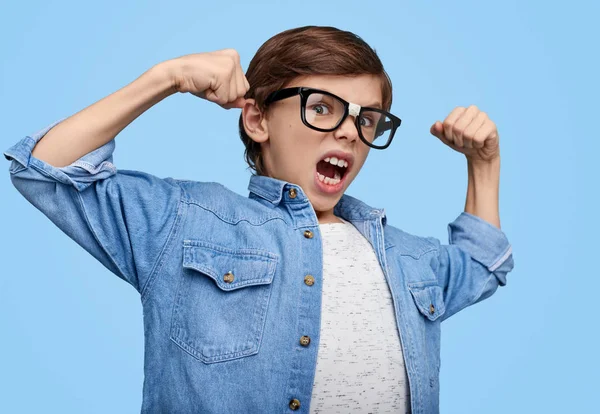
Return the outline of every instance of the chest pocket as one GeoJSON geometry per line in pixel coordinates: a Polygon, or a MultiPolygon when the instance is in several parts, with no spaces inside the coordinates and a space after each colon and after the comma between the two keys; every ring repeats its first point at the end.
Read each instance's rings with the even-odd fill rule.
{"type": "Polygon", "coordinates": [[[421,314],[431,321],[435,321],[445,313],[445,304],[443,298],[442,288],[436,285],[426,285],[422,282],[415,283],[410,283],[408,287],[417,307],[421,314]]]}
{"type": "Polygon", "coordinates": [[[231,249],[197,240],[185,240],[183,246],[182,276],[173,309],[170,333],[171,340],[194,357],[205,363],[212,363],[246,357],[258,353],[260,346],[277,263],[277,256],[267,251],[254,249],[231,249]]]}

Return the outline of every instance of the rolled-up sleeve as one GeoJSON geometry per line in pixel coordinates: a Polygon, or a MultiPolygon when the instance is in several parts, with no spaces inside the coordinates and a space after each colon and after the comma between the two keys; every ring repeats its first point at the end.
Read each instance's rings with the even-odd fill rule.
{"type": "Polygon", "coordinates": [[[33,149],[49,130],[63,120],[59,120],[34,134],[25,137],[4,152],[5,158],[11,162],[9,169],[12,183],[27,200],[45,215],[66,234],[91,254],[112,272],[134,286],[142,294],[147,282],[154,271],[160,255],[177,219],[181,190],[176,180],[169,178],[163,179],[143,172],[117,169],[113,163],[114,139],[65,167],[56,167],[32,156],[33,149]]]}
{"type": "Polygon", "coordinates": [[[95,181],[114,175],[117,171],[113,163],[113,152],[115,148],[115,143],[114,139],[101,147],[85,155],[68,166],[62,167],[55,167],[36,158],[31,155],[35,146],[47,132],[62,121],[62,118],[30,136],[25,137],[3,153],[5,158],[12,161],[9,171],[14,174],[29,170],[20,175],[21,179],[28,176],[35,177],[38,173],[47,176],[49,180],[72,186],[78,191],[82,191],[95,181]]]}
{"type": "Polygon", "coordinates": [[[437,254],[431,262],[433,268],[443,289],[446,312],[444,316],[444,320],[464,308],[491,296],[499,286],[505,286],[507,281],[506,276],[514,267],[512,247],[503,231],[477,216],[464,212],[448,225],[448,234],[449,244],[444,245],[434,238],[428,239],[437,246],[437,254]]]}

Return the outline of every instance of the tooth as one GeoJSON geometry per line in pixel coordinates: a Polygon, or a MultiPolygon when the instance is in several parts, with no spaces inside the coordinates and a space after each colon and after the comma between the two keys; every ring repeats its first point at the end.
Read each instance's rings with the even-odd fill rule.
{"type": "Polygon", "coordinates": [[[319,173],[317,173],[318,177],[318,179],[322,182],[324,181],[325,177],[325,176],[319,173]]]}
{"type": "Polygon", "coordinates": [[[331,157],[330,161],[329,162],[334,165],[337,165],[338,161],[339,160],[335,157],[331,157]]]}
{"type": "Polygon", "coordinates": [[[347,168],[349,164],[348,163],[347,161],[344,161],[344,167],[347,168]]]}
{"type": "Polygon", "coordinates": [[[334,178],[333,180],[332,178],[330,184],[335,185],[339,183],[340,181],[340,179],[334,178]]]}
{"type": "Polygon", "coordinates": [[[341,176],[339,172],[337,171],[336,171],[334,176],[335,177],[333,178],[339,182],[341,178],[341,176]]]}
{"type": "Polygon", "coordinates": [[[331,178],[327,177],[326,177],[324,182],[327,184],[331,184],[331,178]]]}
{"type": "Polygon", "coordinates": [[[325,162],[329,162],[330,160],[330,158],[328,157],[324,159],[325,162]]]}
{"type": "Polygon", "coordinates": [[[337,165],[341,167],[343,167],[345,163],[345,161],[341,159],[339,161],[338,159],[337,165]]]}

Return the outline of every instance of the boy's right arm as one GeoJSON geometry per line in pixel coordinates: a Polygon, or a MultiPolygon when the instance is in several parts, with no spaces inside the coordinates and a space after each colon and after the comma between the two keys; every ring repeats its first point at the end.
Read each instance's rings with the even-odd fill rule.
{"type": "Polygon", "coordinates": [[[111,141],[127,126],[144,112],[165,98],[177,92],[189,92],[195,95],[217,103],[227,108],[239,107],[249,86],[240,66],[239,55],[233,50],[229,49],[215,52],[187,55],[158,64],[128,85],[66,119],[51,129],[35,147],[32,156],[56,167],[67,166],[81,157],[111,141]]]}
{"type": "Polygon", "coordinates": [[[157,271],[156,266],[179,217],[180,188],[174,179],[163,179],[138,171],[117,171],[111,160],[116,135],[139,115],[165,97],[176,92],[189,92],[227,107],[240,106],[248,87],[235,51],[221,51],[203,54],[189,55],[159,64],[125,87],[61,122],[55,123],[35,134],[24,138],[4,153],[5,157],[12,161],[10,168],[12,182],[25,198],[41,211],[71,238],[87,250],[111,271],[131,284],[142,294],[151,275],[157,271]]]}
{"type": "Polygon", "coordinates": [[[175,83],[172,75],[171,62],[167,61],[152,68],[128,85],[71,116],[53,127],[34,148],[32,156],[49,164],[56,167],[63,167],[69,165],[83,156],[111,141],[127,126],[148,109],[165,98],[175,93],[175,83]]]}

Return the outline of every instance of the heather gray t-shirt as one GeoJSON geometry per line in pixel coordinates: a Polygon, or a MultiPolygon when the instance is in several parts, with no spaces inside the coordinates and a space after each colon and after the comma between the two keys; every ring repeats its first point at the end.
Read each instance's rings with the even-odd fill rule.
{"type": "Polygon", "coordinates": [[[350,222],[320,224],[323,243],[323,285],[320,341],[310,413],[410,413],[410,403],[408,381],[390,291],[372,246],[350,222]]]}

